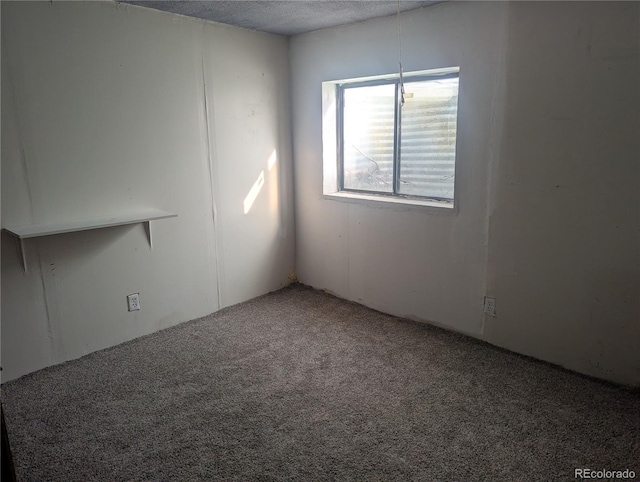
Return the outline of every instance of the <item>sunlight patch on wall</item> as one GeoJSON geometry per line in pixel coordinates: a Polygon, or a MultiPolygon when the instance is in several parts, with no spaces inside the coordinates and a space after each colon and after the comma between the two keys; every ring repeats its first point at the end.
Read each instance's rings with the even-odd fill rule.
{"type": "Polygon", "coordinates": [[[246,215],[250,210],[254,203],[264,184],[264,169],[260,174],[247,195],[244,200],[244,214],[246,215]]]}
{"type": "Polygon", "coordinates": [[[271,170],[276,163],[277,161],[277,153],[275,149],[274,150],[268,160],[268,170],[271,171],[271,170]]]}

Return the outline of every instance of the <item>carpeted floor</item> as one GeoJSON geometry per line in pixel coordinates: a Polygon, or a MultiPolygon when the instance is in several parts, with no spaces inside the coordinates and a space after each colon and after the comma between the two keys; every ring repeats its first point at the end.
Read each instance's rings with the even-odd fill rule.
{"type": "Polygon", "coordinates": [[[295,285],[222,311],[4,384],[1,391],[19,480],[36,481],[83,481],[312,480],[529,481],[574,480],[574,468],[633,470],[640,479],[640,395],[507,352],[454,333],[389,316],[300,285],[295,285]]]}

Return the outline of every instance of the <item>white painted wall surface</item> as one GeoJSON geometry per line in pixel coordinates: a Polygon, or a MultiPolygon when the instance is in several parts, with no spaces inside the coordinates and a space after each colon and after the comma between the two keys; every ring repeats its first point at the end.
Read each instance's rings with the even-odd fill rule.
{"type": "Polygon", "coordinates": [[[392,17],[296,36],[291,41],[298,276],[301,281],[392,314],[428,321],[586,374],[636,386],[640,385],[640,215],[640,5],[630,2],[486,2],[449,2],[401,15],[404,71],[460,66],[460,85],[456,191],[458,208],[454,214],[426,208],[408,208],[322,199],[321,81],[397,72],[397,19],[392,17]],[[483,317],[483,296],[496,296],[496,318],[483,317]]]}
{"type": "Polygon", "coordinates": [[[486,324],[485,338],[498,345],[604,379],[640,386],[640,5],[636,2],[516,2],[510,7],[504,121],[490,239],[489,268],[499,316],[486,324]]]}
{"type": "Polygon", "coordinates": [[[413,71],[459,66],[460,72],[456,184],[456,209],[386,206],[322,199],[321,82],[393,73],[398,71],[397,19],[390,17],[293,37],[291,44],[297,233],[297,273],[301,281],[394,315],[429,321],[475,335],[482,334],[482,307],[486,272],[488,179],[491,141],[496,137],[491,121],[497,84],[500,80],[506,6],[498,2],[490,4],[463,3],[436,6],[401,15],[404,71],[413,71]]]}
{"type": "Polygon", "coordinates": [[[2,2],[2,226],[9,226],[120,213],[150,207],[177,213],[179,217],[153,222],[154,249],[150,252],[142,224],[26,240],[29,274],[23,275],[12,237],[2,233],[2,372],[3,381],[188,320],[284,286],[294,266],[294,243],[288,89],[287,39],[111,2],[2,2]],[[245,215],[243,201],[262,169],[266,180],[250,211],[245,215]],[[140,292],[141,312],[127,312],[126,294],[140,292]],[[275,149],[278,159],[270,171],[266,162],[275,149]]]}

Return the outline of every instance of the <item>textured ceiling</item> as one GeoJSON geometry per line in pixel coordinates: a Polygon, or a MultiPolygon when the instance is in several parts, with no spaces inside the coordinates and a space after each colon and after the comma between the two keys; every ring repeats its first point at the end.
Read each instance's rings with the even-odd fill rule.
{"type": "Polygon", "coordinates": [[[265,0],[261,1],[245,0],[226,1],[216,0],[142,0],[120,0],[121,2],[188,16],[200,18],[257,30],[284,35],[293,35],[329,27],[353,23],[373,18],[391,15],[399,11],[406,11],[438,3],[443,0],[414,1],[404,0],[396,1],[374,0],[338,1],[326,0],[265,0]]]}

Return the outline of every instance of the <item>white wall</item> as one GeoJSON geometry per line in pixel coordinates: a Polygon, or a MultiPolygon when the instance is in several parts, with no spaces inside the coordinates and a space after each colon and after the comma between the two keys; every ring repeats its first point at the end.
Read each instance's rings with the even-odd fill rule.
{"type": "Polygon", "coordinates": [[[500,315],[486,325],[485,338],[496,344],[602,378],[640,386],[640,186],[640,5],[636,2],[515,3],[510,9],[504,123],[490,231],[489,269],[500,315]]]}
{"type": "Polygon", "coordinates": [[[12,238],[2,234],[2,375],[5,380],[202,315],[282,286],[296,263],[301,281],[390,313],[436,323],[590,375],[640,386],[640,239],[640,171],[640,5],[635,3],[449,2],[402,15],[404,67],[407,71],[459,65],[461,69],[456,212],[322,199],[321,81],[390,73],[397,71],[397,19],[387,18],[296,36],[290,41],[295,169],[290,166],[287,39],[108,2],[2,2],[2,227],[155,207],[179,213],[179,217],[154,223],[154,251],[149,251],[142,225],[28,240],[29,275],[23,276],[12,238]],[[262,171],[266,180],[251,210],[244,215],[244,199],[262,171]],[[485,318],[481,311],[484,294],[497,298],[497,318],[485,318]],[[142,312],[126,312],[126,294],[141,292],[142,312]],[[294,234],[291,177],[295,173],[297,227],[294,234]],[[269,171],[267,160],[277,150],[276,165],[269,171]]]}
{"type": "Polygon", "coordinates": [[[482,333],[482,306],[485,287],[487,244],[487,186],[491,142],[495,137],[491,119],[492,102],[501,73],[501,43],[504,37],[505,5],[497,2],[490,4],[470,4],[440,5],[402,15],[403,63],[405,72],[460,65],[459,121],[457,151],[456,198],[457,210],[417,207],[381,206],[359,202],[340,202],[322,198],[321,81],[377,75],[398,72],[397,26],[395,16],[294,37],[291,44],[297,229],[297,271],[300,280],[383,311],[406,317],[426,320],[472,334],[482,333]]]}
{"type": "Polygon", "coordinates": [[[176,212],[179,217],[153,222],[154,249],[150,252],[142,225],[113,228],[27,240],[28,273],[23,275],[12,237],[2,233],[2,367],[5,380],[161,329],[284,286],[294,266],[294,241],[288,89],[288,46],[285,38],[108,2],[46,2],[2,2],[2,226],[11,226],[120,213],[150,207],[176,212]],[[250,211],[245,215],[243,201],[262,171],[265,182],[250,211]],[[127,313],[126,294],[140,292],[142,311],[127,313]],[[267,161],[275,149],[278,160],[269,171],[267,161]]]}
{"type": "Polygon", "coordinates": [[[631,385],[640,385],[640,261],[639,257],[640,105],[640,6],[635,3],[549,2],[449,2],[401,15],[404,71],[460,66],[460,86],[456,184],[457,208],[453,214],[442,210],[322,199],[321,81],[394,73],[398,70],[397,18],[391,17],[296,36],[291,40],[298,278],[303,282],[395,315],[428,321],[583,373],[631,385]],[[497,317],[483,317],[483,296],[496,296],[497,317]]]}

